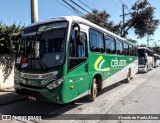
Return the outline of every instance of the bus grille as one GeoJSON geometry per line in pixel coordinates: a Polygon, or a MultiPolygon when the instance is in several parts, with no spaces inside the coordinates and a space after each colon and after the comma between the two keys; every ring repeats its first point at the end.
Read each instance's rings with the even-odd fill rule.
{"type": "Polygon", "coordinates": [[[37,75],[25,74],[24,73],[23,77],[26,78],[38,79],[40,77],[37,75]]]}

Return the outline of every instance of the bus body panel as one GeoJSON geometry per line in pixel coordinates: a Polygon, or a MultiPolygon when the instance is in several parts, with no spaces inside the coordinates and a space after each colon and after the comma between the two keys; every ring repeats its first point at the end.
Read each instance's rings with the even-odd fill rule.
{"type": "Polygon", "coordinates": [[[125,79],[127,78],[127,76],[129,68],[131,68],[131,76],[134,76],[138,71],[138,62],[137,57],[129,56],[121,56],[105,54],[94,54],[90,53],[89,70],[90,70],[89,73],[91,75],[98,71],[95,69],[101,67],[98,70],[103,76],[103,88],[108,86],[125,79]],[[99,61],[99,64],[97,64],[96,63],[97,59],[101,58],[102,57],[101,61],[99,61]],[[102,64],[101,64],[104,59],[105,61],[102,66],[102,64]],[[96,65],[97,65],[99,66],[97,67],[96,65]]]}
{"type": "Polygon", "coordinates": [[[156,54],[154,54],[153,57],[153,64],[154,62],[153,67],[158,67],[160,64],[160,56],[156,54]]]}
{"type": "MultiPolygon", "coordinates": [[[[31,85],[21,85],[19,84],[24,82],[22,81],[19,83],[15,84],[15,89],[17,93],[23,94],[27,96],[32,96],[38,99],[50,102],[63,104],[66,103],[70,102],[86,95],[92,94],[91,93],[91,89],[92,81],[96,75],[98,75],[102,76],[103,88],[127,78],[128,70],[131,69],[131,76],[133,76],[137,73],[138,69],[138,61],[136,56],[127,56],[114,54],[100,53],[94,53],[90,51],[89,29],[92,28],[96,29],[100,31],[104,34],[111,35],[116,38],[131,45],[136,47],[136,45],[126,41],[122,38],[102,28],[90,22],[78,17],[63,17],[62,20],[67,20],[68,22],[68,31],[66,41],[66,56],[64,64],[56,68],[52,69],[50,69],[46,72],[45,73],[42,69],[41,71],[29,70],[24,71],[24,70],[20,71],[30,74],[47,74],[51,72],[57,71],[56,79],[51,80],[47,78],[46,77],[47,80],[43,79],[39,79],[23,78],[22,76],[20,77],[24,79],[28,82],[31,82],[31,85]],[[69,69],[69,63],[71,59],[69,57],[69,47],[71,27],[73,23],[78,23],[80,26],[80,30],[86,34],[87,38],[87,44],[88,48],[87,51],[88,55],[86,59],[82,62],[71,69],[69,69]],[[47,86],[54,82],[62,78],[63,78],[63,80],[60,85],[50,90],[47,86]],[[42,85],[40,84],[45,83],[42,85]]],[[[25,28],[31,28],[31,27],[45,22],[40,22],[27,27],[25,28]]],[[[58,19],[53,19],[45,21],[47,22],[58,21],[58,19]]],[[[16,79],[16,74],[15,77],[16,79]]]]}

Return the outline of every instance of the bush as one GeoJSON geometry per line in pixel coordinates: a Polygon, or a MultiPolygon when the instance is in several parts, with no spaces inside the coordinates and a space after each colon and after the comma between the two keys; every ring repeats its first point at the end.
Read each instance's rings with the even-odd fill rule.
{"type": "Polygon", "coordinates": [[[14,65],[14,62],[15,58],[14,60],[15,54],[11,51],[16,51],[16,47],[17,45],[16,41],[11,43],[11,41],[10,37],[12,33],[20,33],[23,26],[21,26],[21,23],[17,25],[15,24],[17,23],[15,23],[11,25],[7,25],[3,23],[2,22],[1,20],[0,25],[0,65],[3,66],[3,70],[2,68],[4,79],[4,83],[5,81],[8,77],[10,74],[12,70],[14,65]]]}

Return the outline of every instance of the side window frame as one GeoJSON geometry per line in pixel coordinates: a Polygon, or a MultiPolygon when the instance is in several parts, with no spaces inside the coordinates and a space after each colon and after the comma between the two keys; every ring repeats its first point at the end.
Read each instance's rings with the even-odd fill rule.
{"type": "Polygon", "coordinates": [[[117,55],[124,55],[124,54],[123,41],[122,41],[118,39],[116,39],[116,51],[117,55]],[[118,43],[120,50],[121,48],[120,53],[117,53],[117,49],[118,47],[117,45],[118,43]],[[121,47],[120,48],[120,46],[121,46],[121,47]]]}
{"type": "Polygon", "coordinates": [[[133,56],[133,47],[130,43],[129,46],[129,56],[133,56]]]}
{"type": "Polygon", "coordinates": [[[136,58],[138,55],[138,47],[136,45],[136,58]]]}
{"type": "MultiPolygon", "coordinates": [[[[99,53],[105,53],[105,38],[104,33],[96,30],[92,28],[90,28],[89,31],[89,44],[90,48],[89,46],[90,52],[99,53]],[[104,50],[102,51],[103,50],[99,51],[93,51],[91,47],[91,41],[92,43],[91,38],[91,31],[93,31],[97,33],[98,33],[98,35],[100,34],[102,34],[103,38],[102,41],[103,45],[102,43],[103,47],[102,49],[104,50]]],[[[96,44],[97,42],[98,38],[97,40],[98,36],[96,38],[96,44]]]]}
{"type": "Polygon", "coordinates": [[[85,57],[83,58],[88,58],[88,47],[87,36],[86,32],[82,31],[80,31],[80,37],[82,32],[85,36],[85,50],[84,48],[85,53],[85,57]]]}
{"type": "MultiPolygon", "coordinates": [[[[76,41],[75,34],[73,29],[71,29],[70,34],[70,36],[68,46],[68,67],[67,69],[68,73],[73,70],[79,66],[83,63],[87,61],[88,57],[88,44],[89,46],[88,41],[88,36],[86,32],[80,30],[80,33],[83,33],[85,36],[85,44],[86,44],[85,48],[86,46],[85,51],[86,49],[85,53],[86,57],[78,57],[78,44],[79,43],[73,41],[76,41]],[[71,50],[74,51],[73,56],[70,55],[70,46],[72,42],[73,44],[73,48],[75,48],[71,50]],[[75,51],[76,49],[77,51],[75,51]],[[72,40],[73,39],[75,40],[72,40]]],[[[87,69],[86,70],[87,72],[87,69]]]]}
{"type": "Polygon", "coordinates": [[[123,47],[124,45],[124,52],[125,50],[125,46],[126,44],[128,48],[126,49],[128,49],[126,54],[123,55],[128,56],[129,56],[129,44],[125,42],[124,43],[123,47]]]}
{"type": "MultiPolygon", "coordinates": [[[[113,36],[105,35],[105,44],[106,48],[105,46],[105,51],[107,54],[116,54],[116,47],[115,38],[111,37],[113,36]],[[111,49],[110,45],[109,47],[111,50],[111,52],[109,52],[111,53],[107,52],[107,48],[108,44],[107,46],[108,41],[107,43],[107,38],[108,36],[110,40],[111,38],[110,43],[112,43],[113,43],[114,49],[115,50],[111,49]]],[[[111,44],[111,45],[112,45],[113,44],[111,44]]]]}
{"type": "MultiPolygon", "coordinates": [[[[85,36],[85,40],[86,38],[85,42],[86,46],[85,44],[85,50],[84,48],[85,52],[84,50],[85,54],[85,57],[84,58],[88,58],[88,47],[87,36],[86,32],[82,31],[80,31],[80,34],[83,33],[85,36]]],[[[83,58],[83,57],[76,56],[79,54],[78,53],[78,45],[76,43],[77,46],[74,46],[75,50],[74,48],[75,51],[77,49],[77,51],[74,52],[77,53],[76,55],[74,54],[74,56],[70,56],[71,55],[70,52],[70,48],[69,50],[69,57],[76,58],[83,58]],[[75,47],[76,47],[76,48],[75,48],[75,47]]],[[[72,40],[72,37],[70,35],[70,40],[72,40]]],[[[70,43],[71,43],[69,40],[69,45],[70,47],[70,43]]],[[[81,36],[82,35],[80,35],[80,36],[81,36]]]]}

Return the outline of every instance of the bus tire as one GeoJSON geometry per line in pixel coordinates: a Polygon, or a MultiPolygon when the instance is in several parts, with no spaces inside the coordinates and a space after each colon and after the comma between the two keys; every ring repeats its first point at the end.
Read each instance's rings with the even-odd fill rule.
{"type": "Polygon", "coordinates": [[[147,64],[145,73],[149,72],[148,71],[148,66],[147,64]]]}
{"type": "Polygon", "coordinates": [[[131,79],[131,69],[129,69],[128,72],[126,82],[129,83],[131,79]]]}
{"type": "Polygon", "coordinates": [[[89,101],[94,101],[97,95],[98,89],[97,79],[95,77],[92,81],[91,90],[91,94],[89,95],[88,96],[89,101]]]}

